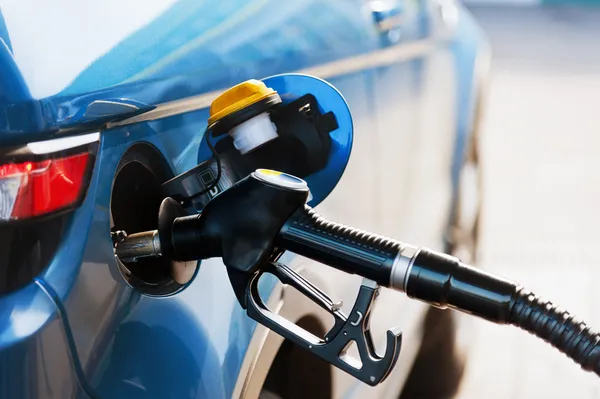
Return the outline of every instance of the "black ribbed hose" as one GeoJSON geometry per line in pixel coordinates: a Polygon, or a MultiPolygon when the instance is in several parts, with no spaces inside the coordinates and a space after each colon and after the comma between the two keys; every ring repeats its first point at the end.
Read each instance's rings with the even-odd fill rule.
{"type": "Polygon", "coordinates": [[[572,315],[548,301],[544,300],[530,292],[519,287],[512,298],[508,315],[507,323],[517,326],[527,331],[549,343],[560,351],[568,356],[581,366],[584,370],[593,372],[600,377],[600,334],[594,331],[583,322],[578,320],[572,315]]]}
{"type": "Polygon", "coordinates": [[[525,290],[513,282],[464,264],[456,258],[425,249],[421,249],[415,258],[406,286],[406,292],[409,297],[421,300],[440,308],[451,308],[481,317],[499,324],[510,324],[519,327],[544,340],[568,356],[588,371],[592,371],[600,376],[600,334],[591,330],[586,324],[576,319],[567,312],[525,290]]]}

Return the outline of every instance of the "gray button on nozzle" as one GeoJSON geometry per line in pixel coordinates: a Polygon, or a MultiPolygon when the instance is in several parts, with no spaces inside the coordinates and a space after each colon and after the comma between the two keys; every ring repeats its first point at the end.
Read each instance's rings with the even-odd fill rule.
{"type": "Polygon", "coordinates": [[[299,178],[292,175],[277,171],[266,169],[257,169],[253,174],[256,178],[270,184],[294,190],[299,190],[304,191],[308,190],[308,186],[306,182],[299,178]]]}

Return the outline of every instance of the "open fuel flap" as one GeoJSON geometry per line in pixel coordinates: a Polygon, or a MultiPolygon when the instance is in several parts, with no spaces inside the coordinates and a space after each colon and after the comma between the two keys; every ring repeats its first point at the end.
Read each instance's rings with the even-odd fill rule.
{"type": "MultiPolygon", "coordinates": [[[[349,152],[348,143],[340,147],[331,134],[339,128],[338,120],[334,112],[327,110],[314,94],[309,91],[304,93],[284,93],[285,88],[274,90],[288,77],[281,75],[261,81],[252,80],[241,83],[227,90],[212,103],[207,127],[201,147],[198,166],[164,183],[165,194],[175,199],[190,211],[199,211],[213,198],[239,180],[258,168],[274,169],[305,178],[325,169],[334,153],[341,150],[349,152]]],[[[295,78],[323,85],[339,94],[336,90],[323,81],[301,75],[294,75],[295,78]]]]}
{"type": "MultiPolygon", "coordinates": [[[[111,231],[115,244],[129,232],[133,234],[137,232],[156,229],[158,225],[158,214],[161,203],[165,197],[161,184],[173,176],[172,170],[160,152],[154,147],[148,144],[136,144],[127,151],[122,158],[116,170],[111,197],[111,231]]],[[[117,257],[117,262],[122,275],[130,285],[145,294],[158,296],[169,295],[182,289],[187,281],[185,277],[181,277],[181,270],[187,268],[193,269],[186,274],[194,273],[198,262],[189,262],[185,264],[164,258],[141,258],[131,262],[117,257]]]]}

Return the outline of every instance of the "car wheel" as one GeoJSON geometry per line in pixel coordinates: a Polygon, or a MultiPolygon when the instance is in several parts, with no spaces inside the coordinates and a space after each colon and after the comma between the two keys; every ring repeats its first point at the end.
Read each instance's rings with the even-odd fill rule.
{"type": "Polygon", "coordinates": [[[414,399],[421,398],[433,399],[452,398],[458,390],[465,368],[465,359],[456,348],[456,325],[455,316],[452,312],[431,308],[428,312],[424,322],[423,339],[416,359],[400,396],[401,399],[414,399]]]}
{"type": "MultiPolygon", "coordinates": [[[[465,368],[466,360],[465,348],[458,344],[464,340],[458,338],[457,329],[458,315],[451,311],[432,308],[427,312],[423,326],[423,334],[421,346],[406,383],[400,396],[401,399],[414,399],[418,398],[437,399],[453,398],[458,391],[465,368]]],[[[461,171],[452,219],[448,230],[446,251],[456,256],[466,263],[475,264],[478,258],[478,241],[481,207],[481,170],[479,160],[478,145],[475,134],[470,143],[461,171]]]]}
{"type": "MultiPolygon", "coordinates": [[[[332,368],[330,364],[302,348],[286,340],[282,344],[271,366],[258,399],[303,399],[307,398],[316,399],[326,399],[332,396],[332,368]]],[[[327,333],[325,329],[315,317],[305,316],[296,323],[300,327],[319,337],[323,337],[327,333]]]]}
{"type": "Polygon", "coordinates": [[[453,209],[451,222],[449,225],[447,236],[447,246],[446,251],[452,254],[468,264],[477,264],[478,258],[478,243],[482,204],[482,177],[480,159],[476,137],[474,137],[470,144],[460,172],[456,197],[453,209]]]}

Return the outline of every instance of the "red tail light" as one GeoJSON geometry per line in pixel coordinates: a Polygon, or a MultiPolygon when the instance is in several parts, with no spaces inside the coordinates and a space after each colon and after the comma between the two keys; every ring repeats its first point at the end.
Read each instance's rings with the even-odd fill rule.
{"type": "Polygon", "coordinates": [[[31,154],[33,160],[21,162],[0,163],[0,221],[21,220],[49,214],[77,205],[84,196],[87,189],[89,171],[94,158],[88,145],[65,152],[64,150],[51,154],[41,154],[45,159],[40,159],[39,154],[31,154]]]}

